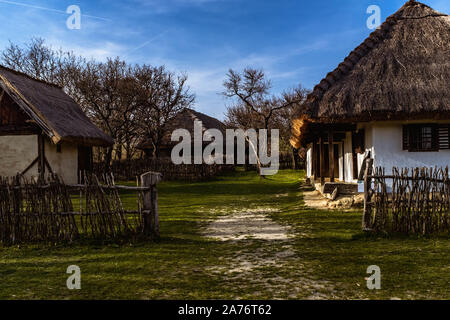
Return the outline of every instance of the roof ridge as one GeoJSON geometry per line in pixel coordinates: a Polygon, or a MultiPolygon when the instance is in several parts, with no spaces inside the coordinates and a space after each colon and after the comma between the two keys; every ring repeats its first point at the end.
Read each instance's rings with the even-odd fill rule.
{"type": "Polygon", "coordinates": [[[0,65],[0,68],[13,73],[17,75],[23,76],[31,80],[33,80],[47,85],[55,87],[62,90],[63,88],[60,86],[54,83],[48,82],[48,81],[36,78],[27,74],[11,68],[7,67],[3,65],[0,65]]]}
{"type": "Polygon", "coordinates": [[[374,31],[357,47],[339,64],[337,68],[330,72],[314,87],[312,91],[307,97],[306,105],[307,105],[312,103],[314,99],[319,99],[338,81],[349,74],[361,59],[374,49],[379,43],[386,39],[386,35],[390,32],[393,26],[397,25],[399,21],[413,19],[421,19],[429,17],[435,17],[448,16],[447,14],[443,14],[420,2],[412,0],[410,0],[402,6],[398,11],[386,18],[386,20],[374,31]],[[414,5],[420,5],[428,8],[436,12],[436,13],[429,14],[421,17],[401,17],[399,16],[405,7],[413,6],[414,5]]]}

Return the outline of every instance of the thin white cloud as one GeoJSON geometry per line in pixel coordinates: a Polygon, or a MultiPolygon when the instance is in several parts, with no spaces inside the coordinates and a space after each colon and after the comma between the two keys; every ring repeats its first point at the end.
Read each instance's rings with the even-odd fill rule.
{"type": "MultiPolygon", "coordinates": [[[[13,1],[4,0],[0,0],[0,3],[2,3],[19,6],[35,9],[40,10],[57,13],[62,14],[67,14],[67,12],[62,10],[51,8],[33,5],[30,4],[13,1]]],[[[91,18],[106,21],[111,21],[111,19],[90,15],[82,14],[83,17],[91,18]]]]}
{"type": "Polygon", "coordinates": [[[125,59],[131,55],[132,53],[136,52],[154,42],[159,39],[170,31],[169,29],[168,29],[164,31],[151,38],[151,39],[143,43],[136,47],[131,49],[124,53],[125,54],[121,57],[124,59],[125,59]]]}

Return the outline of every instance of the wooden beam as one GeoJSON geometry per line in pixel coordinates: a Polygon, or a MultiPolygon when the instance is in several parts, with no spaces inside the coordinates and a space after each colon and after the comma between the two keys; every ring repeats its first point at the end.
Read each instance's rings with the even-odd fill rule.
{"type": "Polygon", "coordinates": [[[324,141],[321,137],[319,141],[320,149],[320,177],[321,185],[323,186],[325,183],[325,150],[324,141]]]}
{"type": "Polygon", "coordinates": [[[35,135],[39,133],[40,131],[36,126],[30,125],[2,125],[4,126],[0,126],[0,136],[12,136],[31,135],[35,135]]]}
{"type": "Polygon", "coordinates": [[[316,155],[316,147],[315,142],[312,143],[311,152],[312,156],[311,157],[311,174],[314,181],[317,176],[316,171],[316,160],[317,162],[316,155]]]}
{"type": "Polygon", "coordinates": [[[38,168],[39,178],[43,180],[45,177],[45,167],[46,169],[45,160],[45,142],[43,134],[39,134],[38,137],[38,168]]]}
{"type": "Polygon", "coordinates": [[[0,95],[0,104],[2,102],[5,92],[5,91],[3,88],[0,95]]]}
{"type": "Polygon", "coordinates": [[[39,158],[38,156],[24,171],[22,171],[21,175],[25,175],[37,162],[38,164],[39,158]]]}
{"type": "Polygon", "coordinates": [[[49,172],[52,174],[54,173],[51,167],[51,166],[48,161],[46,157],[44,157],[44,159],[45,165],[49,172]]]}
{"type": "Polygon", "coordinates": [[[365,164],[364,181],[364,211],[363,218],[362,227],[364,231],[371,231],[370,224],[371,226],[372,208],[372,204],[371,202],[373,193],[372,186],[372,177],[371,177],[373,170],[373,166],[374,160],[369,158],[365,159],[366,166],[365,164]]]}
{"type": "Polygon", "coordinates": [[[334,146],[333,141],[334,143],[333,135],[333,131],[331,130],[328,131],[329,155],[329,170],[330,182],[334,182],[335,181],[335,177],[334,154],[334,146]]]}

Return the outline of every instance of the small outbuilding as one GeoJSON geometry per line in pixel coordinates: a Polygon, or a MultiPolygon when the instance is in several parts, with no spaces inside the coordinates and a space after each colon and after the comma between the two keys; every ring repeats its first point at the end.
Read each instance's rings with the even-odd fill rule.
{"type": "MultiPolygon", "coordinates": [[[[192,138],[194,137],[194,125],[195,121],[201,121],[202,125],[202,133],[210,129],[217,129],[222,132],[224,137],[226,133],[226,125],[217,119],[191,109],[185,108],[175,115],[170,121],[163,136],[159,151],[159,158],[170,158],[171,156],[172,149],[178,142],[171,141],[171,136],[173,131],[179,129],[185,129],[190,133],[192,138]]],[[[154,153],[154,145],[151,138],[145,138],[138,144],[137,148],[143,151],[147,157],[152,157],[154,153]]],[[[204,142],[202,147],[204,147],[211,142],[204,142]]]]}
{"type": "Polygon", "coordinates": [[[91,169],[93,159],[92,150],[93,146],[109,146],[113,144],[113,140],[93,124],[84,113],[79,105],[59,87],[30,77],[26,75],[4,67],[0,67],[0,176],[13,176],[19,174],[26,176],[44,177],[49,173],[55,173],[61,176],[65,183],[73,184],[80,180],[79,173],[91,169]]]}
{"type": "Polygon", "coordinates": [[[294,130],[291,144],[295,147],[307,147],[307,176],[323,188],[332,191],[337,181],[343,186],[357,182],[365,158],[373,158],[375,166],[385,168],[388,175],[394,167],[444,167],[450,164],[450,17],[416,1],[409,1],[398,11],[392,15],[342,62],[339,66],[322,80],[308,97],[305,107],[306,111],[293,120],[294,130]]]}

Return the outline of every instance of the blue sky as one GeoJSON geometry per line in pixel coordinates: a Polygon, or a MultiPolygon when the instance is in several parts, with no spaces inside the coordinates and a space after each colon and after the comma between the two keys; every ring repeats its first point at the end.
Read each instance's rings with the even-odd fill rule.
{"type": "MultiPolygon", "coordinates": [[[[364,40],[371,32],[365,24],[369,16],[366,12],[369,5],[378,5],[381,9],[382,20],[402,6],[406,0],[377,1],[373,0],[318,0],[312,1],[292,0],[97,0],[0,0],[0,17],[2,24],[0,31],[0,48],[6,47],[9,39],[16,43],[25,43],[32,37],[42,37],[55,48],[62,48],[90,58],[101,60],[118,56],[132,63],[145,63],[155,65],[165,64],[170,70],[188,73],[190,87],[197,97],[196,109],[223,120],[228,101],[220,95],[227,70],[231,68],[240,70],[247,66],[263,68],[272,80],[274,94],[301,84],[307,88],[312,88],[328,72],[334,69],[346,55],[364,40]],[[69,5],[78,5],[83,13],[81,30],[70,30],[65,26],[68,16],[65,12],[69,5]]],[[[424,0],[425,3],[442,12],[449,13],[450,0],[424,0]]]]}

